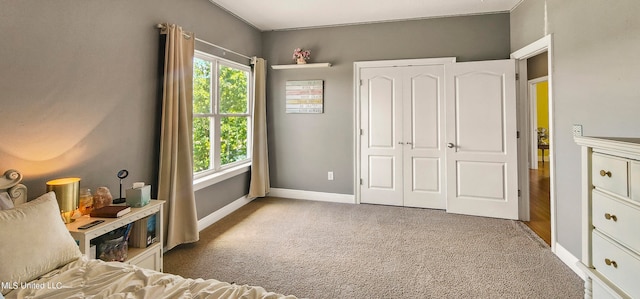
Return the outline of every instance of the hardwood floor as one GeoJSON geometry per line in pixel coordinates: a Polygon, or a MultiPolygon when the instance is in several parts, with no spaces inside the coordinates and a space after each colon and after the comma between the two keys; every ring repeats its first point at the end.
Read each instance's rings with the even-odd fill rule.
{"type": "Polygon", "coordinates": [[[530,221],[524,223],[530,228],[548,244],[551,245],[550,202],[550,185],[549,166],[548,162],[543,165],[540,161],[537,169],[530,169],[530,221]]]}

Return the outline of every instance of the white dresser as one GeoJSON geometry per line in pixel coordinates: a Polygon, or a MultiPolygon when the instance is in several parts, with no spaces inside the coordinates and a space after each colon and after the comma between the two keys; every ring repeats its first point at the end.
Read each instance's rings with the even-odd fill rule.
{"type": "Polygon", "coordinates": [[[582,257],[579,266],[586,274],[585,289],[585,298],[640,298],[640,138],[575,137],[575,142],[582,147],[582,257]]]}

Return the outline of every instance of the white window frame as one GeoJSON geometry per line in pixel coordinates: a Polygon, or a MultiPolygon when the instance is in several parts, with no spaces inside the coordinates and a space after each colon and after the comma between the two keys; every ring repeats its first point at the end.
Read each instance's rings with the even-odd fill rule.
{"type": "Polygon", "coordinates": [[[249,171],[251,160],[253,117],[253,100],[254,96],[253,71],[251,67],[246,65],[241,64],[203,52],[196,50],[193,57],[211,62],[211,78],[210,90],[212,109],[212,113],[202,114],[198,114],[194,113],[194,117],[209,117],[211,126],[210,131],[215,139],[211,139],[210,158],[212,166],[210,169],[201,171],[193,174],[194,182],[194,190],[198,190],[239,174],[249,171]],[[219,67],[224,66],[248,72],[248,80],[247,84],[248,94],[247,113],[239,114],[219,114],[219,67]],[[221,162],[220,154],[219,150],[221,142],[220,121],[222,117],[247,117],[247,158],[243,160],[227,164],[223,166],[221,162]]]}

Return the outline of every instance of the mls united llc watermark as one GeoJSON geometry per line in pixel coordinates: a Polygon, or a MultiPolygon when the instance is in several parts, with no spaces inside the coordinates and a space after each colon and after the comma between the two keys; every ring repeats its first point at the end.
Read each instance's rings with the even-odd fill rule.
{"type": "Polygon", "coordinates": [[[15,290],[16,289],[60,289],[64,286],[62,282],[45,282],[41,283],[31,282],[0,282],[1,289],[5,289],[6,290],[11,289],[15,290]]]}

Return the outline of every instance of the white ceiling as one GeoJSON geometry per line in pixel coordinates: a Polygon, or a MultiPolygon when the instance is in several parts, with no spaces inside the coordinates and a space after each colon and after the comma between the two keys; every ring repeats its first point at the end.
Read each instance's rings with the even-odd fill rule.
{"type": "Polygon", "coordinates": [[[210,0],[210,1],[246,21],[262,31],[352,24],[426,18],[448,16],[505,12],[509,11],[523,0],[210,0]]]}

